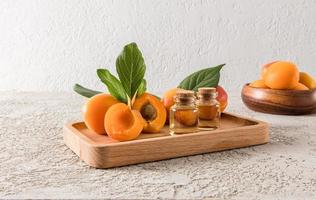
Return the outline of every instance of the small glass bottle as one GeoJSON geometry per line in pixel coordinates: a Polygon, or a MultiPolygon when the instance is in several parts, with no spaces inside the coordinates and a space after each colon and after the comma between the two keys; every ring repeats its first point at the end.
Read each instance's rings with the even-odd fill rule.
{"type": "Polygon", "coordinates": [[[195,95],[193,91],[188,91],[182,90],[177,92],[175,98],[174,96],[175,104],[170,108],[170,112],[169,123],[171,133],[180,134],[185,133],[189,133],[198,131],[198,110],[196,104],[196,100],[195,95]]]}
{"type": "Polygon", "coordinates": [[[216,88],[208,87],[198,88],[198,101],[197,105],[199,113],[199,121],[198,126],[200,130],[214,130],[220,127],[220,117],[221,115],[220,104],[216,99],[217,95],[216,88]]]}

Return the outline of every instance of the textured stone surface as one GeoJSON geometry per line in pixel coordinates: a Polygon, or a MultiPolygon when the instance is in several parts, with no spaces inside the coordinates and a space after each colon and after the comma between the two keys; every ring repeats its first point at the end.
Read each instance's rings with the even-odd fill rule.
{"type": "Polygon", "coordinates": [[[259,67],[265,63],[275,60],[291,60],[299,65],[301,70],[310,72],[316,78],[315,58],[316,54],[315,38],[316,34],[316,0],[310,0],[241,0],[107,0],[92,0],[88,1],[68,0],[43,1],[33,0],[0,0],[0,90],[37,91],[70,91],[73,84],[78,82],[88,87],[99,89],[105,89],[96,76],[95,70],[103,65],[115,74],[115,60],[124,45],[132,41],[136,42],[142,50],[147,66],[146,78],[151,91],[160,92],[175,86],[189,73],[205,67],[223,63],[228,63],[223,72],[221,83],[229,92],[240,88],[245,82],[259,79],[259,67]]]}
{"type": "Polygon", "coordinates": [[[162,161],[104,170],[90,168],[62,143],[62,127],[65,122],[80,119],[80,108],[83,102],[82,98],[76,95],[64,93],[24,93],[2,92],[0,98],[0,198],[163,198],[177,198],[181,199],[209,197],[243,199],[311,199],[316,197],[316,115],[302,116],[276,116],[257,113],[250,111],[243,106],[238,94],[230,97],[229,111],[269,122],[271,134],[271,142],[266,145],[162,161]]]}

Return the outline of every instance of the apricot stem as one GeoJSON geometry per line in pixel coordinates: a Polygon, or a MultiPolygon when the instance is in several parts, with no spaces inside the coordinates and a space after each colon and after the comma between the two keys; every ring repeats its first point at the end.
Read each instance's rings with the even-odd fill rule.
{"type": "Polygon", "coordinates": [[[137,95],[137,91],[136,91],[133,97],[132,96],[132,100],[129,96],[127,96],[128,100],[127,98],[128,102],[128,106],[131,110],[132,108],[132,107],[136,99],[137,95]]]}
{"type": "Polygon", "coordinates": [[[131,101],[131,105],[132,107],[136,99],[138,90],[137,89],[131,101]]]}
{"type": "Polygon", "coordinates": [[[127,97],[129,110],[130,109],[132,108],[131,101],[130,97],[128,95],[127,97]]]}

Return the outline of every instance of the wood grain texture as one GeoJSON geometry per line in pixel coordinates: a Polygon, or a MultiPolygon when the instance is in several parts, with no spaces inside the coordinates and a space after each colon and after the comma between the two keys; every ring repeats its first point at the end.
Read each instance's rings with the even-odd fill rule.
{"type": "Polygon", "coordinates": [[[300,115],[316,113],[316,89],[312,90],[301,91],[297,90],[279,90],[259,88],[254,88],[249,86],[249,84],[247,84],[243,87],[241,96],[244,103],[248,108],[255,111],[273,114],[290,115],[300,115]]]}
{"type": "Polygon", "coordinates": [[[213,131],[203,131],[194,133],[179,135],[170,135],[168,127],[163,128],[161,132],[156,134],[142,134],[135,140],[124,142],[119,142],[104,135],[99,135],[88,130],[84,123],[85,122],[70,123],[64,126],[64,141],[68,147],[90,166],[98,168],[107,168],[146,162],[198,154],[242,147],[267,143],[269,141],[268,126],[266,123],[249,119],[239,117],[231,114],[223,113],[220,129],[213,131]]]}
{"type": "Polygon", "coordinates": [[[109,136],[95,134],[88,130],[84,123],[85,122],[70,123],[64,126],[64,143],[79,156],[83,160],[89,165],[96,168],[107,168],[160,160],[178,157],[231,149],[238,148],[267,143],[269,141],[268,126],[266,123],[244,118],[231,114],[223,113],[220,129],[213,131],[202,131],[194,133],[179,135],[170,135],[168,127],[163,128],[161,132],[156,134],[142,134],[135,140],[123,142],[119,142],[108,137],[109,136]]]}

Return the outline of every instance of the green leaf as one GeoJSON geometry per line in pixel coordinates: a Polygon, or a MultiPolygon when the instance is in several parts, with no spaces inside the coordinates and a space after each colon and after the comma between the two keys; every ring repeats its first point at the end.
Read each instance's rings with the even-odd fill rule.
{"type": "Polygon", "coordinates": [[[73,86],[73,90],[77,93],[85,97],[88,97],[89,98],[97,94],[102,93],[102,92],[89,89],[82,86],[78,84],[76,84],[73,86]]]}
{"type": "Polygon", "coordinates": [[[137,96],[140,96],[146,92],[147,88],[147,83],[145,79],[144,78],[139,86],[138,90],[137,91],[137,96]]]}
{"type": "Polygon", "coordinates": [[[207,68],[193,73],[187,77],[179,84],[178,88],[180,88],[188,90],[198,91],[198,88],[203,87],[216,87],[218,84],[220,77],[220,71],[225,64],[222,64],[215,67],[207,68]]]}
{"type": "Polygon", "coordinates": [[[140,85],[144,77],[145,72],[146,68],[142,54],[135,43],[131,43],[131,44],[126,45],[121,53],[118,57],[116,61],[116,68],[119,78],[126,93],[129,96],[130,100],[134,96],[140,85]]]}
{"type": "Polygon", "coordinates": [[[158,99],[160,102],[161,98],[158,96],[153,94],[150,95],[152,95],[158,99]]]}
{"type": "Polygon", "coordinates": [[[100,79],[107,87],[110,94],[118,100],[122,102],[127,103],[127,98],[123,87],[120,81],[106,69],[98,69],[97,72],[97,74],[100,79]]]}

